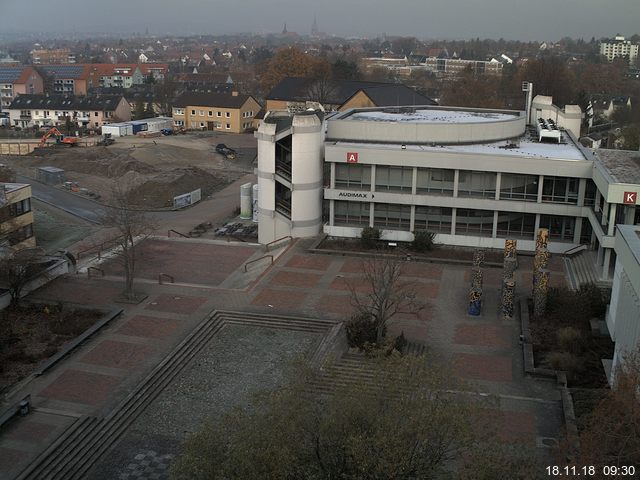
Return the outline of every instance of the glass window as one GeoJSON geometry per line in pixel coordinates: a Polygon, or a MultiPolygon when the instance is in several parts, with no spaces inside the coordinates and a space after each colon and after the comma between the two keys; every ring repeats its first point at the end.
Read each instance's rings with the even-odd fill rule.
{"type": "Polygon", "coordinates": [[[226,127],[224,128],[229,129],[231,128],[231,125],[228,123],[226,123],[226,127]]]}
{"type": "Polygon", "coordinates": [[[413,167],[402,167],[378,166],[375,173],[376,181],[376,191],[388,191],[405,192],[410,193],[412,189],[413,167]]]}
{"type": "Polygon", "coordinates": [[[417,168],[417,194],[431,193],[442,194],[452,196],[453,192],[455,171],[453,170],[437,169],[417,168]]]}
{"type": "Polygon", "coordinates": [[[497,231],[497,237],[504,238],[521,238],[531,240],[534,238],[535,228],[535,214],[526,214],[515,212],[499,212],[498,216],[497,231]]]}
{"type": "Polygon", "coordinates": [[[438,207],[416,206],[415,211],[414,231],[425,230],[435,232],[450,233],[451,231],[452,209],[447,207],[438,207]]]}
{"type": "Polygon", "coordinates": [[[485,210],[457,209],[456,218],[455,235],[467,235],[491,237],[493,228],[493,211],[485,210]]]}
{"type": "Polygon", "coordinates": [[[579,179],[573,178],[544,176],[542,201],[552,203],[566,203],[576,205],[578,201],[578,191],[579,179]]]}
{"type": "Polygon", "coordinates": [[[562,241],[571,242],[573,241],[573,237],[575,224],[575,218],[566,216],[541,215],[540,220],[540,228],[548,228],[550,238],[562,241]]]}
{"type": "Polygon", "coordinates": [[[371,167],[367,165],[340,163],[335,163],[335,188],[350,188],[370,190],[371,184],[371,167]]]}
{"type": "Polygon", "coordinates": [[[369,218],[370,204],[367,202],[334,201],[334,225],[355,226],[369,226],[369,218]]]}
{"type": "Polygon", "coordinates": [[[411,206],[407,205],[392,204],[376,203],[374,207],[374,226],[380,228],[409,231],[410,229],[411,206]]]}
{"type": "Polygon", "coordinates": [[[534,175],[502,174],[501,179],[500,199],[508,199],[530,201],[537,202],[538,183],[539,177],[534,175]]]}
{"type": "Polygon", "coordinates": [[[491,172],[471,171],[460,170],[459,175],[458,196],[466,196],[484,198],[495,198],[496,178],[496,173],[491,172]]]}
{"type": "Polygon", "coordinates": [[[587,179],[585,191],[585,195],[584,204],[586,206],[594,206],[595,204],[596,195],[597,191],[597,187],[592,179],[587,179]]]}
{"type": "Polygon", "coordinates": [[[230,112],[225,112],[225,117],[228,118],[230,117],[230,112]]]}

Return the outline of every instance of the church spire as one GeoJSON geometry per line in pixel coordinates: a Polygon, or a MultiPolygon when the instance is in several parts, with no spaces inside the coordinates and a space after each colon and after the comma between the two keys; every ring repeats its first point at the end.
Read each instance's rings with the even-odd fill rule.
{"type": "Polygon", "coordinates": [[[283,34],[289,33],[287,31],[287,29],[286,22],[284,23],[284,27],[282,33],[283,34]]]}

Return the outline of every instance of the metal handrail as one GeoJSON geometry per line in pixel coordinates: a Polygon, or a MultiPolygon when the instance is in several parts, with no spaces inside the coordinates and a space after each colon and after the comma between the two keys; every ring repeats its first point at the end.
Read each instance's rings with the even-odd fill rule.
{"type": "Polygon", "coordinates": [[[163,284],[163,280],[162,282],[163,277],[165,277],[169,279],[171,283],[175,283],[175,280],[173,276],[165,273],[160,273],[158,276],[158,282],[161,286],[163,284]]]}
{"type": "Polygon", "coordinates": [[[167,237],[171,237],[171,232],[173,232],[178,235],[185,238],[192,238],[174,229],[169,229],[167,235],[167,237]]]}
{"type": "Polygon", "coordinates": [[[567,250],[562,253],[563,256],[567,256],[577,252],[580,251],[585,250],[589,247],[588,246],[587,244],[581,244],[579,245],[571,248],[567,250]]]}
{"type": "Polygon", "coordinates": [[[266,244],[265,247],[266,251],[269,251],[269,247],[273,244],[274,244],[286,239],[290,239],[293,240],[293,238],[291,235],[287,235],[287,236],[282,237],[272,241],[266,244]]]}
{"type": "Polygon", "coordinates": [[[96,267],[89,267],[88,266],[87,271],[88,278],[91,278],[91,271],[94,270],[100,273],[103,278],[105,276],[105,272],[103,269],[96,267]]]}
{"type": "Polygon", "coordinates": [[[258,261],[266,258],[270,258],[271,260],[271,264],[272,266],[274,262],[274,258],[273,255],[266,255],[264,256],[263,256],[248,262],[244,265],[244,271],[246,274],[248,265],[249,265],[258,261]]]}

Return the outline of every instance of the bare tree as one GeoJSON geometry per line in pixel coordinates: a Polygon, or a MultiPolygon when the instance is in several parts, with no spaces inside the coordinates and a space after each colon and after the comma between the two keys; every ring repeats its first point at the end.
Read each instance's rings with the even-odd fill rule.
{"type": "Polygon", "coordinates": [[[8,290],[11,298],[11,308],[19,308],[20,302],[24,289],[30,281],[42,273],[51,263],[41,248],[33,247],[35,248],[26,248],[15,251],[10,251],[0,252],[0,285],[8,290]]]}
{"type": "Polygon", "coordinates": [[[306,95],[308,103],[318,103],[324,110],[329,111],[333,110],[335,103],[332,102],[334,96],[336,92],[337,86],[336,82],[327,74],[326,75],[322,75],[310,82],[307,88],[306,95]]]}
{"type": "Polygon", "coordinates": [[[364,276],[363,282],[367,290],[365,294],[358,294],[356,282],[347,282],[351,295],[351,302],[360,316],[368,316],[375,325],[377,343],[381,343],[389,320],[398,313],[417,313],[424,308],[424,304],[417,299],[417,294],[414,283],[401,280],[401,261],[397,259],[388,257],[382,258],[377,257],[363,261],[362,269],[364,276]]]}
{"type": "Polygon", "coordinates": [[[149,237],[154,230],[154,225],[148,213],[135,203],[131,188],[121,185],[113,187],[111,204],[106,207],[103,217],[103,222],[105,226],[115,229],[118,234],[119,260],[123,266],[125,278],[125,286],[124,297],[129,300],[135,300],[136,296],[133,284],[137,260],[136,243],[149,237]]]}

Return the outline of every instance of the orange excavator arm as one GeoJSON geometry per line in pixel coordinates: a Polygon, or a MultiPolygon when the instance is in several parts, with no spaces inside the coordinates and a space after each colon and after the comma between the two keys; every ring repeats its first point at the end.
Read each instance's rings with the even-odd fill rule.
{"type": "Polygon", "coordinates": [[[77,143],[77,138],[73,137],[65,137],[56,127],[52,127],[52,128],[48,130],[42,138],[39,145],[41,148],[45,145],[47,140],[53,135],[55,136],[59,143],[64,143],[73,146],[77,143]]]}

